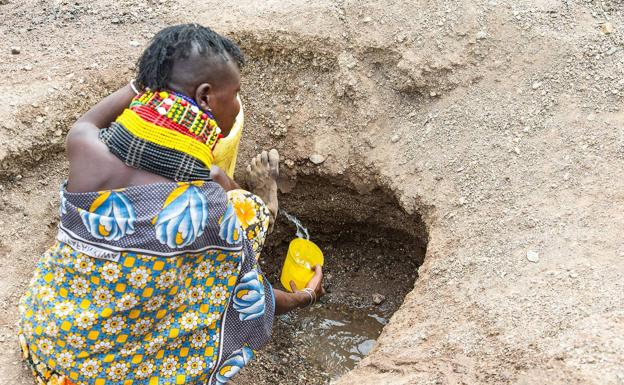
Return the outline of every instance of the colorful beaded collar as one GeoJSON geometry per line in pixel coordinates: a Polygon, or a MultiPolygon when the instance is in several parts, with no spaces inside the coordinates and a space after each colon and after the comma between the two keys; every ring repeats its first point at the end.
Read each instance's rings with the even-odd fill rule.
{"type": "Polygon", "coordinates": [[[222,137],[221,132],[211,112],[202,111],[193,100],[177,93],[172,92],[148,90],[134,97],[130,105],[129,109],[135,112],[143,119],[156,125],[182,133],[204,143],[213,149],[217,142],[222,137]]]}

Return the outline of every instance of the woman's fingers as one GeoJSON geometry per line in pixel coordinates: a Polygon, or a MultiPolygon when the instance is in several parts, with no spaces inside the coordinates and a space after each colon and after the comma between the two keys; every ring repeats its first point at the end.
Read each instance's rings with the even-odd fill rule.
{"type": "Polygon", "coordinates": [[[310,281],[307,286],[308,287],[314,290],[317,297],[318,298],[322,297],[325,293],[322,283],[323,274],[321,266],[317,264],[314,267],[315,274],[314,275],[310,281]]]}
{"type": "Polygon", "coordinates": [[[294,293],[298,290],[294,281],[291,280],[290,282],[290,286],[293,293],[294,293]]]}

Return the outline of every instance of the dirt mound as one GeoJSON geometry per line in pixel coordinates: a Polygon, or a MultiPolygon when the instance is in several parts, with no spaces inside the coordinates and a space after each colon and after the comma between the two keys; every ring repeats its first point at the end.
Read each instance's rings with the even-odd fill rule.
{"type": "MultiPolygon", "coordinates": [[[[0,377],[21,385],[32,383],[20,363],[14,340],[15,307],[39,254],[54,233],[56,190],[66,168],[61,152],[64,133],[76,115],[130,77],[134,62],[149,37],[163,26],[185,20],[210,25],[238,40],[250,59],[243,80],[248,125],[240,159],[244,161],[261,148],[276,147],[284,154],[284,175],[280,183],[284,198],[296,202],[298,184],[317,180],[321,189],[334,182],[356,194],[394,200],[400,209],[388,220],[398,224],[404,214],[414,237],[427,231],[427,253],[414,287],[383,331],[371,354],[337,383],[344,384],[401,384],[460,383],[526,384],[546,382],[556,384],[624,384],[624,341],[621,334],[624,324],[622,214],[624,153],[624,16],[620,1],[409,1],[279,1],[222,3],[160,0],[145,3],[89,1],[16,1],[0,2],[0,31],[5,38],[0,61],[5,80],[0,86],[0,162],[1,167],[0,270],[0,345],[7,353],[0,358],[0,377]]],[[[332,214],[311,208],[308,216],[332,214]]],[[[372,212],[382,224],[384,212],[372,212]]],[[[354,207],[356,219],[366,208],[354,207]]]]}

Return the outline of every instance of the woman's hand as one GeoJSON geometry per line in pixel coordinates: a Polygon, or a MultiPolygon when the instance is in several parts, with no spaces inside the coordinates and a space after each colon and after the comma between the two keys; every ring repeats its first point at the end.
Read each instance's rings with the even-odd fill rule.
{"type": "Polygon", "coordinates": [[[314,275],[303,290],[298,290],[294,282],[290,282],[292,293],[285,292],[274,288],[275,304],[275,311],[276,315],[284,314],[298,308],[303,308],[308,306],[320,298],[326,293],[322,286],[323,271],[320,265],[314,266],[315,273],[314,275]],[[306,292],[306,289],[311,292],[312,293],[306,292]]]}
{"type": "MultiPolygon", "coordinates": [[[[326,293],[322,285],[323,274],[321,265],[315,265],[314,268],[315,273],[314,275],[303,290],[308,289],[312,289],[314,297],[314,303],[326,293]]],[[[299,290],[296,286],[295,281],[290,281],[290,286],[293,293],[299,292],[299,290]]]]}

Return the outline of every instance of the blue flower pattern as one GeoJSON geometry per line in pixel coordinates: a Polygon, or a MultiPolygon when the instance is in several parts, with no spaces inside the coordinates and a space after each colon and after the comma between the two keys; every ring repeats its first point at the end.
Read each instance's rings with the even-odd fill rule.
{"type": "Polygon", "coordinates": [[[192,244],[203,232],[206,227],[209,217],[208,203],[207,199],[200,189],[194,184],[189,183],[187,184],[182,184],[171,193],[165,202],[161,211],[153,220],[156,232],[156,238],[162,243],[172,248],[181,248],[192,244]]]}
{"type": "Polygon", "coordinates": [[[224,214],[220,221],[220,231],[219,235],[222,239],[231,244],[236,244],[240,242],[242,233],[241,226],[234,207],[232,203],[228,202],[225,213],[224,214]]]}
{"type": "Polygon", "coordinates": [[[256,270],[252,270],[244,275],[236,287],[233,299],[233,306],[235,310],[239,312],[239,318],[241,321],[252,320],[261,317],[265,311],[265,295],[264,288],[261,277],[258,274],[256,270]]]}
{"type": "Polygon", "coordinates": [[[231,356],[225,361],[219,370],[216,374],[217,385],[221,385],[225,384],[232,378],[249,362],[253,359],[255,355],[253,350],[246,346],[245,346],[240,349],[233,352],[231,356]]]}
{"type": "Polygon", "coordinates": [[[67,204],[67,200],[64,195],[63,190],[62,188],[60,191],[60,206],[59,210],[60,216],[61,216],[67,213],[67,209],[66,204],[67,204]]]}
{"type": "Polygon", "coordinates": [[[94,238],[110,241],[116,241],[127,235],[134,233],[134,226],[137,218],[135,211],[131,203],[123,193],[119,191],[107,191],[99,194],[97,198],[93,201],[88,211],[80,209],[78,210],[83,223],[94,238]]]}

